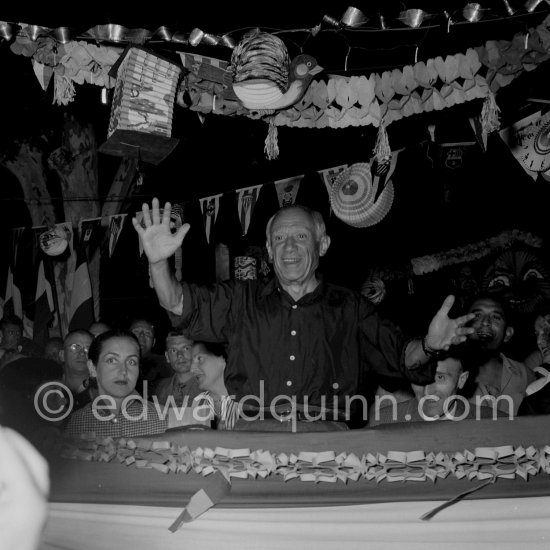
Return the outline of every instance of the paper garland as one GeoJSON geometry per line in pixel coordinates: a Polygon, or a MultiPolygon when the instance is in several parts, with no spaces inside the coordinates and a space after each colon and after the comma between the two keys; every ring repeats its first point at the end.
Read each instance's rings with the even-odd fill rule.
{"type": "Polygon", "coordinates": [[[414,258],[411,260],[412,270],[415,275],[420,275],[432,272],[444,267],[460,263],[473,261],[486,256],[498,248],[506,248],[511,246],[517,242],[522,242],[530,246],[537,247],[542,246],[542,240],[538,237],[530,233],[517,230],[505,231],[494,237],[458,248],[435,254],[414,258]]]}
{"type": "Polygon", "coordinates": [[[483,447],[451,453],[415,451],[408,452],[394,451],[359,456],[353,453],[326,451],[319,452],[275,453],[262,449],[198,448],[192,449],[167,441],[146,439],[106,438],[97,438],[92,434],[83,435],[83,439],[67,441],[60,455],[64,458],[100,462],[118,462],[125,465],[156,470],[165,474],[195,472],[204,476],[219,472],[228,482],[234,477],[245,479],[265,478],[269,476],[278,476],[285,481],[293,479],[306,482],[323,482],[332,483],[364,480],[377,482],[432,481],[452,476],[458,479],[483,480],[494,478],[514,479],[518,477],[528,481],[529,476],[541,473],[550,473],[550,444],[542,448],[516,446],[483,447]]]}

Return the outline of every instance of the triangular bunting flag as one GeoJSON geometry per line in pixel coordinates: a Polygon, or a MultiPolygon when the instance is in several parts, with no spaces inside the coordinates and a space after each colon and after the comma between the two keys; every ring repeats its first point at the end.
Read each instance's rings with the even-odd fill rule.
{"type": "Polygon", "coordinates": [[[109,217],[108,238],[108,247],[109,257],[112,257],[115,248],[119,237],[123,227],[124,221],[127,215],[128,214],[117,214],[109,217]]]}
{"type": "Polygon", "coordinates": [[[49,328],[54,316],[55,309],[51,282],[47,276],[45,262],[50,262],[50,259],[46,257],[39,260],[38,270],[36,282],[35,302],[28,312],[30,317],[32,316],[33,322],[33,341],[42,346],[44,346],[49,336],[49,328]]]}
{"type": "Polygon", "coordinates": [[[327,191],[330,197],[333,183],[336,178],[348,165],[342,165],[327,169],[318,171],[319,175],[321,176],[326,187],[327,191]]]}
{"type": "Polygon", "coordinates": [[[216,221],[219,210],[219,204],[220,198],[223,194],[218,194],[216,195],[200,199],[200,204],[205,230],[205,232],[208,243],[210,243],[210,237],[212,228],[216,221]]]}
{"type": "Polygon", "coordinates": [[[305,176],[300,175],[274,182],[276,189],[280,207],[288,206],[294,204],[297,196],[301,180],[305,176]]]}
{"type": "Polygon", "coordinates": [[[404,149],[400,149],[391,152],[391,156],[389,160],[382,164],[378,163],[375,156],[370,160],[370,165],[373,189],[378,190],[374,199],[376,201],[379,195],[390,181],[396,167],[399,153],[404,149]]]}
{"type": "Polygon", "coordinates": [[[258,197],[258,195],[262,185],[253,186],[237,190],[238,213],[241,224],[243,237],[247,233],[252,213],[258,197]]]}
{"type": "MultiPolygon", "coordinates": [[[[87,260],[86,251],[87,242],[80,238],[76,253],[76,258],[75,269],[73,277],[69,309],[69,331],[80,329],[87,329],[94,320],[94,313],[92,291],[87,260]]],[[[82,235],[86,237],[86,232],[82,235]]]]}
{"type": "Polygon", "coordinates": [[[21,289],[18,283],[17,268],[18,261],[20,258],[19,249],[25,228],[21,227],[12,229],[12,242],[10,263],[9,268],[6,286],[4,310],[6,314],[13,314],[23,319],[23,311],[21,289]]]}
{"type": "Polygon", "coordinates": [[[33,69],[36,76],[42,89],[46,91],[53,75],[53,67],[48,66],[34,60],[33,61],[33,69]]]}

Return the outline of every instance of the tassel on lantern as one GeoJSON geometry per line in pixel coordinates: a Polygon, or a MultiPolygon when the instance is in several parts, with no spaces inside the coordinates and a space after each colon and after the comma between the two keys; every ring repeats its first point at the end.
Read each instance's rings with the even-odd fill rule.
{"type": "Polygon", "coordinates": [[[390,148],[388,136],[384,122],[381,119],[376,140],[375,146],[373,150],[376,159],[379,164],[383,164],[387,162],[391,159],[391,148],[390,148]]]}
{"type": "Polygon", "coordinates": [[[500,128],[500,123],[499,114],[500,110],[496,102],[494,93],[490,91],[484,102],[481,113],[481,126],[482,134],[484,138],[490,133],[500,128]]]}
{"type": "Polygon", "coordinates": [[[278,158],[279,154],[278,139],[278,131],[274,121],[274,117],[270,118],[268,133],[265,142],[264,152],[269,160],[273,160],[278,158]]]}

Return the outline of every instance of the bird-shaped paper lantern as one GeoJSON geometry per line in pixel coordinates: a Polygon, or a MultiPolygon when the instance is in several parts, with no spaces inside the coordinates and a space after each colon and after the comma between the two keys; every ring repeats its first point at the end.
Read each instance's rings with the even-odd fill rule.
{"type": "Polygon", "coordinates": [[[297,56],[289,64],[289,56],[285,45],[277,36],[255,30],[246,35],[233,52],[231,63],[233,72],[233,90],[244,106],[251,110],[279,110],[293,105],[302,98],[314,75],[323,70],[312,56],[301,54],[297,56]]]}

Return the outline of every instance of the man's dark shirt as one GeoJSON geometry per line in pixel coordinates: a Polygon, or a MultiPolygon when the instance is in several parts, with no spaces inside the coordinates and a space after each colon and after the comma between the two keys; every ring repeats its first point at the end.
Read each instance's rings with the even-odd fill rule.
{"type": "Polygon", "coordinates": [[[296,403],[303,403],[306,395],[310,405],[346,410],[345,396],[355,395],[364,376],[372,370],[385,376],[401,377],[405,374],[415,382],[425,384],[431,380],[431,369],[418,366],[409,370],[404,366],[404,351],[407,343],[401,330],[390,322],[381,319],[370,302],[359,293],[321,281],[317,288],[296,302],[273,279],[266,283],[259,281],[230,281],[210,286],[182,285],[184,310],[188,314],[181,316],[170,314],[173,324],[181,327],[195,340],[226,342],[228,346],[228,357],[225,373],[225,381],[228,391],[239,399],[247,395],[264,396],[262,407],[268,407],[275,396],[282,395],[296,395],[296,403]]]}

